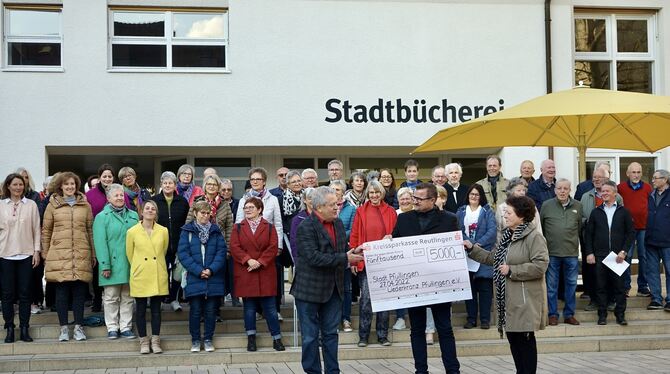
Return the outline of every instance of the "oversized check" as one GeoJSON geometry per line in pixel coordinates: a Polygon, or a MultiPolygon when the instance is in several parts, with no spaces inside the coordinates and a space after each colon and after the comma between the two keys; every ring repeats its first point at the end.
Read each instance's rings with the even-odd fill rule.
{"type": "Polygon", "coordinates": [[[372,306],[374,312],[471,299],[471,289],[466,258],[468,253],[464,250],[461,230],[453,232],[397,238],[365,243],[367,248],[364,252],[366,271],[372,306]]]}

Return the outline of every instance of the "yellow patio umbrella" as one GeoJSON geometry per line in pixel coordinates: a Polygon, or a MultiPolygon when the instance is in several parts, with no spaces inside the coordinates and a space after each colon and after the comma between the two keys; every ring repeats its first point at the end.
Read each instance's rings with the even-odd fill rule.
{"type": "Polygon", "coordinates": [[[670,145],[670,97],[648,94],[577,87],[572,89],[545,95],[489,115],[441,130],[415,149],[413,153],[462,149],[514,146],[542,146],[575,147],[579,150],[579,164],[580,180],[586,179],[586,148],[605,148],[654,152],[670,145]]]}

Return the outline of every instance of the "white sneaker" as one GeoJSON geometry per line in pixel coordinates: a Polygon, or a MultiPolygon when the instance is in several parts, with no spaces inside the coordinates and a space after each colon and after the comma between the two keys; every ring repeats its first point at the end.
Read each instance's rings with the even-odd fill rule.
{"type": "Polygon", "coordinates": [[[400,318],[396,320],[396,321],[392,328],[394,329],[392,330],[402,330],[406,329],[406,324],[404,319],[402,318],[400,318]]]}
{"type": "Polygon", "coordinates": [[[69,341],[69,331],[68,326],[61,326],[60,329],[59,341],[69,341]]]}
{"type": "Polygon", "coordinates": [[[86,335],[84,333],[83,329],[81,325],[75,325],[73,332],[73,336],[76,341],[82,341],[87,339],[86,335]]]}
{"type": "Polygon", "coordinates": [[[182,311],[182,307],[178,301],[176,300],[175,300],[170,303],[172,310],[176,312],[178,311],[182,311]]]}
{"type": "Polygon", "coordinates": [[[283,317],[282,316],[279,312],[277,313],[278,321],[281,321],[279,322],[283,321],[283,317]]]}
{"type": "Polygon", "coordinates": [[[40,306],[33,304],[31,306],[31,314],[40,314],[41,312],[40,306]]]}
{"type": "Polygon", "coordinates": [[[192,346],[191,347],[190,352],[195,353],[196,353],[200,352],[201,348],[201,344],[200,341],[194,341],[196,342],[192,342],[192,346]]]}
{"type": "Polygon", "coordinates": [[[343,323],[343,331],[346,332],[352,332],[353,330],[352,326],[350,321],[346,320],[344,320],[343,323]]]}
{"type": "Polygon", "coordinates": [[[204,343],[204,348],[206,352],[214,352],[215,350],[215,348],[212,341],[210,340],[205,340],[204,343]]]}

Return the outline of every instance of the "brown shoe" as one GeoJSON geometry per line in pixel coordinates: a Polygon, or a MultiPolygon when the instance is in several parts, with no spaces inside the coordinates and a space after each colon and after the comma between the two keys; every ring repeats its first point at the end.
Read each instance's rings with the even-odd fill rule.
{"type": "Polygon", "coordinates": [[[580,325],[580,322],[573,317],[575,316],[571,316],[571,317],[565,319],[564,321],[566,324],[575,325],[580,325]]]}
{"type": "Polygon", "coordinates": [[[549,316],[548,320],[548,324],[551,326],[555,326],[558,325],[558,317],[556,316],[549,316]]]}

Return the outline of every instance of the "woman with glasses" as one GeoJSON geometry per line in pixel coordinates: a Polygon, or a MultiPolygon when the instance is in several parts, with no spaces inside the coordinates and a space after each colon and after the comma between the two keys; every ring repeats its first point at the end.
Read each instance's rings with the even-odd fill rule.
{"type": "Polygon", "coordinates": [[[137,175],[134,169],[130,167],[122,167],[119,171],[118,176],[119,180],[123,186],[125,192],[128,196],[130,201],[131,209],[137,212],[141,204],[145,201],[149,200],[151,196],[148,190],[140,188],[139,184],[136,181],[137,175]]]}
{"type": "MultiPolygon", "coordinates": [[[[349,242],[351,248],[355,248],[364,243],[371,241],[380,240],[391,235],[397,220],[397,215],[394,209],[384,202],[385,189],[380,182],[373,180],[369,184],[365,192],[367,200],[356,212],[353,223],[349,242]]],[[[361,292],[359,307],[359,347],[367,347],[372,321],[372,309],[366,271],[362,261],[355,267],[350,268],[353,273],[357,273],[361,292]]],[[[377,312],[376,321],[376,331],[379,344],[385,346],[392,345],[388,338],[389,311],[377,312]]]]}
{"type": "Polygon", "coordinates": [[[189,203],[189,205],[192,205],[196,197],[203,195],[204,193],[203,189],[199,186],[194,183],[195,174],[195,170],[192,166],[188,164],[184,164],[178,169],[177,176],[178,181],[176,190],[177,194],[185,198],[189,203]]]}
{"type": "MultiPolygon", "coordinates": [[[[516,177],[511,179],[505,190],[508,198],[513,197],[526,196],[527,190],[527,181],[521,177],[516,177]]],[[[506,201],[497,206],[495,215],[497,227],[496,241],[499,241],[506,227],[504,218],[505,210],[507,206],[506,201]]],[[[536,208],[536,214],[535,214],[532,222],[536,230],[542,235],[542,229],[540,221],[540,216],[536,208]]]]}
{"type": "MultiPolygon", "coordinates": [[[[464,239],[476,243],[489,252],[495,244],[497,231],[496,226],[495,215],[488,204],[482,185],[474,184],[467,190],[468,204],[459,208],[456,214],[464,239]]],[[[482,263],[476,271],[469,271],[472,294],[472,299],[466,301],[467,321],[463,328],[471,329],[477,326],[477,317],[479,313],[480,329],[490,329],[491,308],[493,292],[493,267],[482,263]]]]}
{"type": "Polygon", "coordinates": [[[387,204],[395,209],[398,209],[399,205],[397,197],[397,193],[395,185],[395,181],[394,176],[390,169],[384,168],[380,170],[379,182],[380,181],[385,190],[385,197],[384,199],[387,204]]]}

